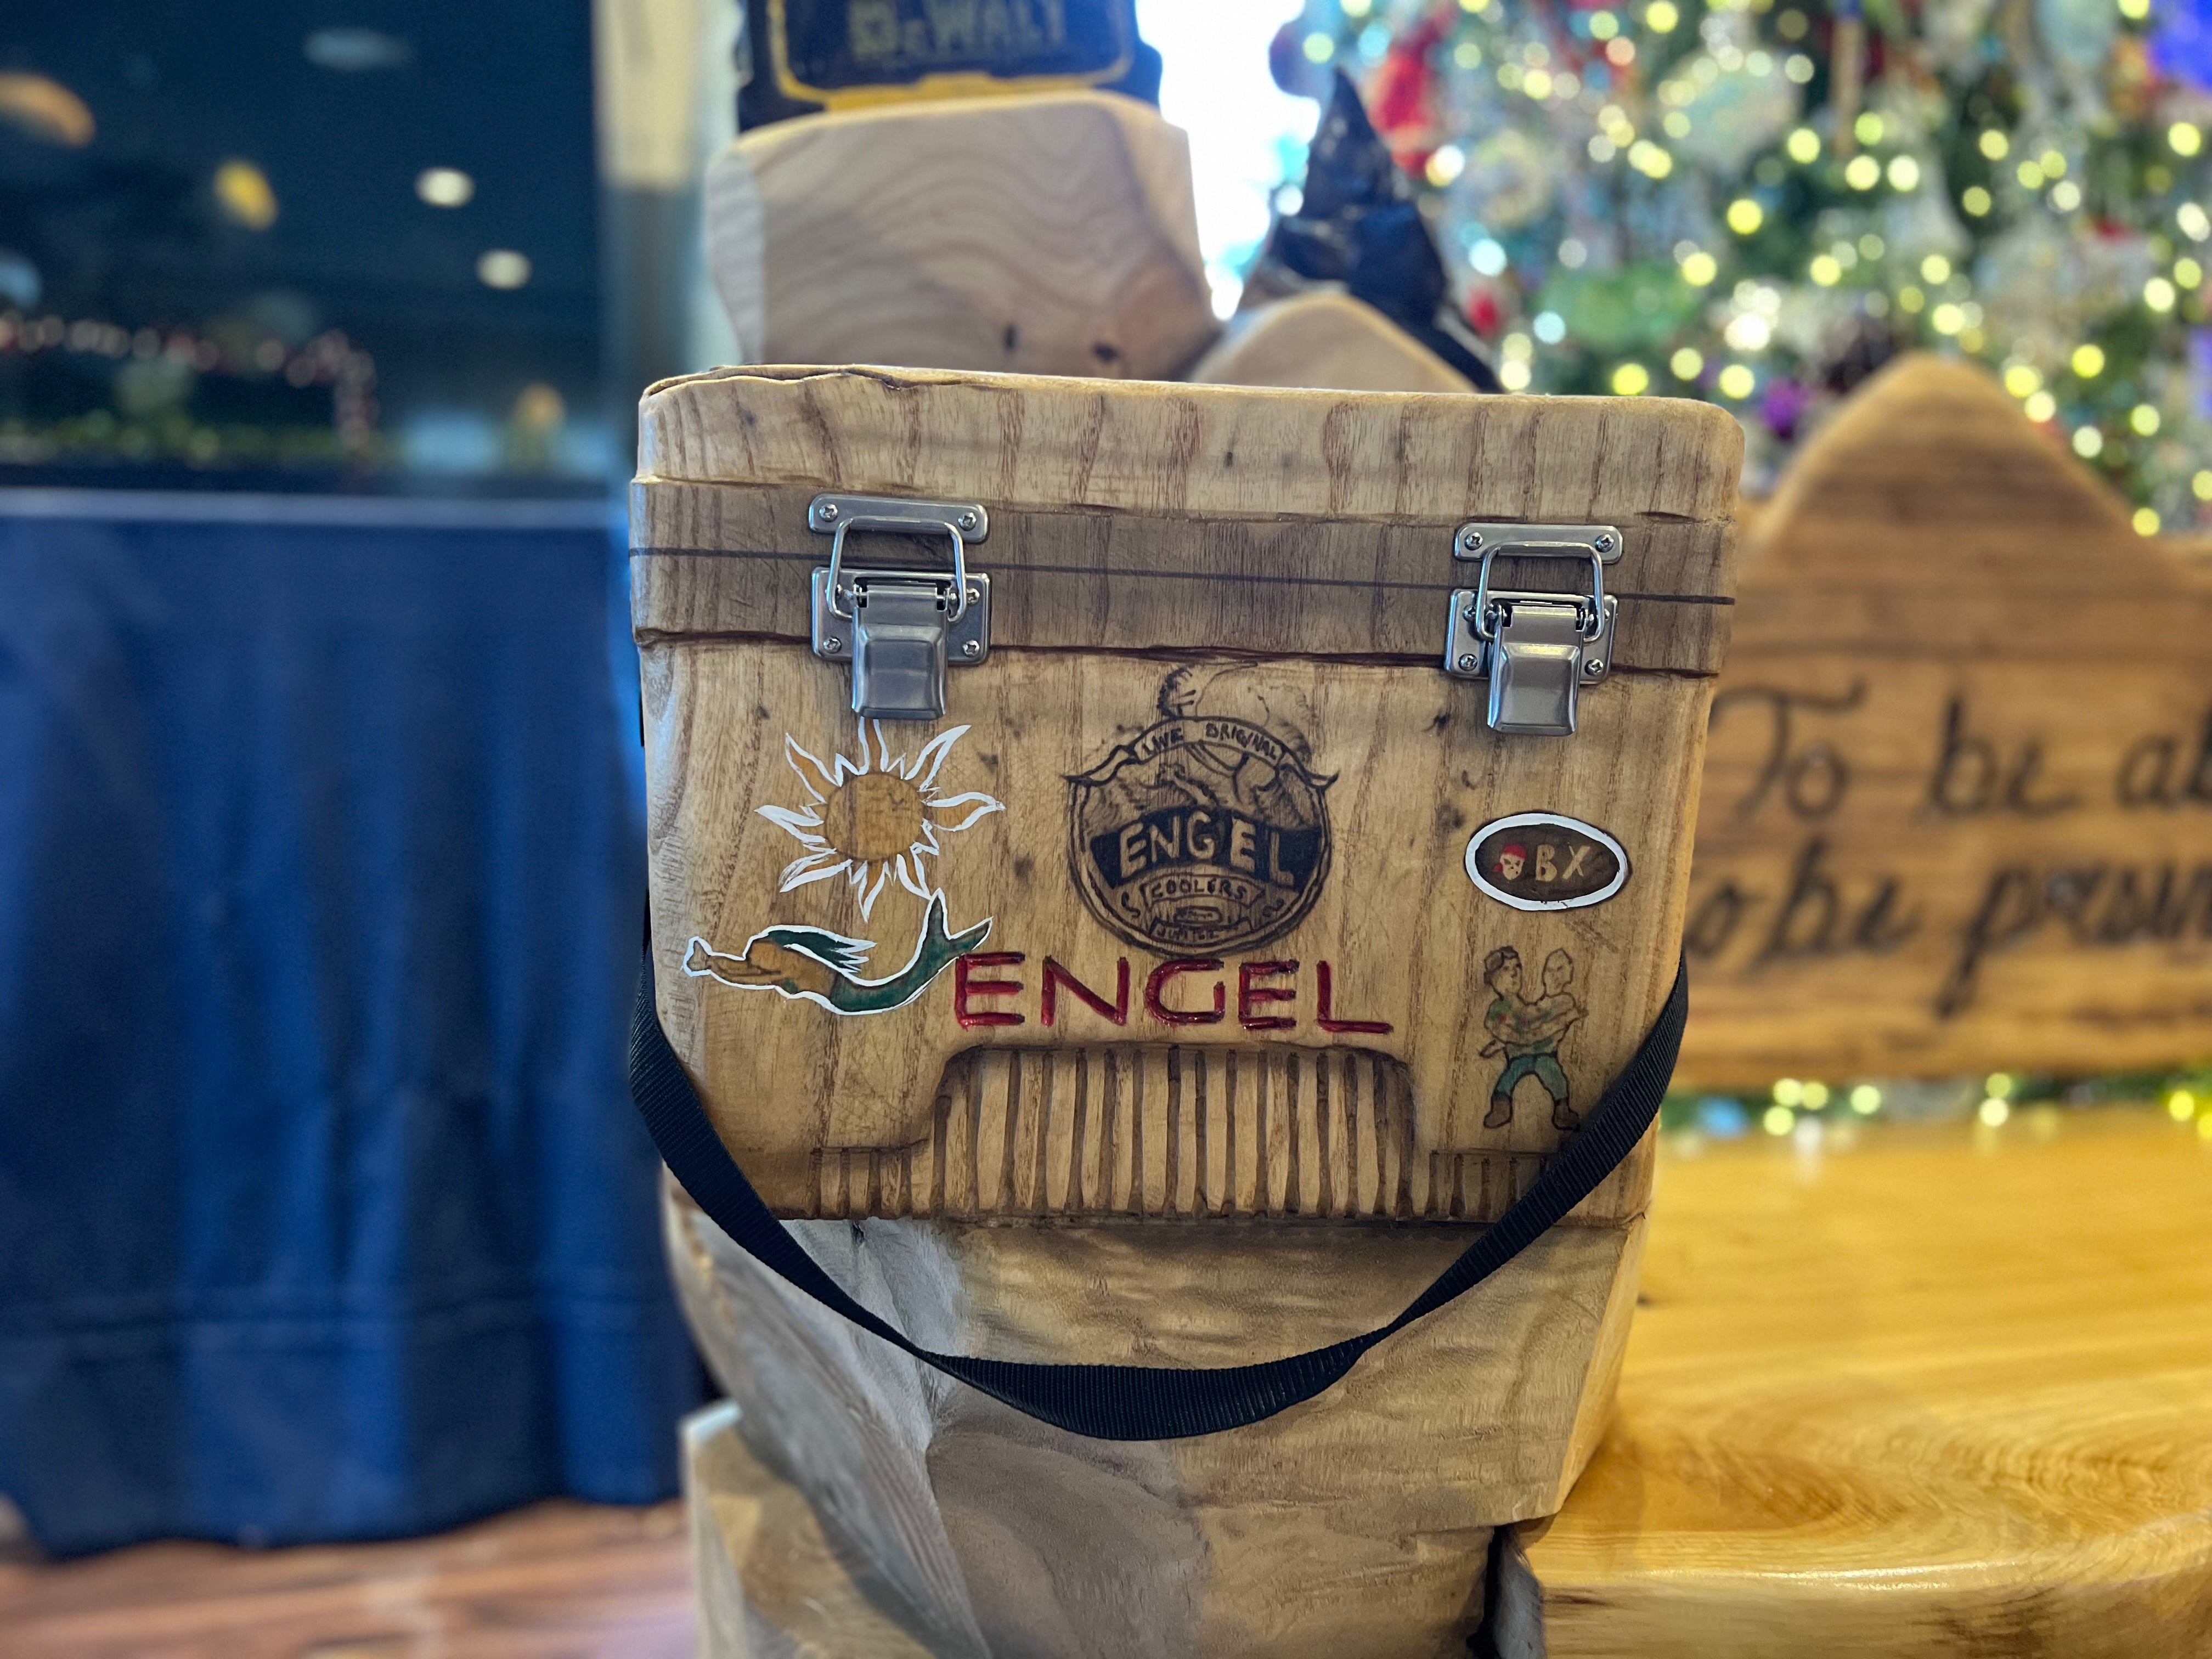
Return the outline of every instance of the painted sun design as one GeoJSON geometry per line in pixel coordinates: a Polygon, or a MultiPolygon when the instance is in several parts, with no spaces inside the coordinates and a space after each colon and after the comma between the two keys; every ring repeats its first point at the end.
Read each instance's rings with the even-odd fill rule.
{"type": "Polygon", "coordinates": [[[936,893],[923,860],[942,854],[939,836],[956,834],[1003,807],[1002,801],[978,791],[950,795],[940,793],[935,781],[956,742],[970,729],[965,725],[943,731],[909,757],[893,754],[879,720],[863,724],[857,762],[835,753],[827,766],[787,735],[785,756],[810,799],[803,806],[763,805],[758,813],[787,831],[806,850],[781,873],[780,892],[842,875],[857,892],[864,921],[890,878],[925,902],[936,893]]]}

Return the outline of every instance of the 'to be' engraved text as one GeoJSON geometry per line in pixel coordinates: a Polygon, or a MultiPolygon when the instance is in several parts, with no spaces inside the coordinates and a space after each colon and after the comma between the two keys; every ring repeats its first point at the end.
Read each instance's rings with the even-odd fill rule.
{"type": "MultiPolygon", "coordinates": [[[[1896,872],[1843,872],[1830,819],[1851,794],[1855,773],[1832,723],[1862,710],[1869,689],[1863,680],[1840,696],[1818,696],[1774,685],[1736,688],[1714,701],[1715,727],[1738,708],[1765,712],[1768,740],[1752,783],[1730,811],[1740,821],[1775,807],[1807,828],[1778,892],[1724,874],[1694,894],[1684,936],[1689,954],[1710,961],[1734,955],[1741,975],[1754,977],[1778,965],[1856,953],[1887,954],[1921,935],[1942,896],[1915,896],[1896,872]]],[[[1990,866],[1954,922],[1945,973],[1933,993],[1931,1012],[1947,1020],[1972,1006],[1989,957],[2043,938],[2079,949],[2212,939],[2212,860],[2136,861],[2092,856],[2039,864],[2008,860],[1990,866]]],[[[1944,823],[1984,819],[2059,822],[2100,805],[2047,775],[2047,739],[2039,732],[1998,736],[1979,723],[1966,695],[1948,697],[1935,721],[1931,760],[1911,818],[1896,827],[1899,838],[1942,835],[1944,823]]],[[[2128,814],[2212,810],[2212,708],[2193,734],[2154,731],[2118,745],[2108,806],[2128,814]]]]}

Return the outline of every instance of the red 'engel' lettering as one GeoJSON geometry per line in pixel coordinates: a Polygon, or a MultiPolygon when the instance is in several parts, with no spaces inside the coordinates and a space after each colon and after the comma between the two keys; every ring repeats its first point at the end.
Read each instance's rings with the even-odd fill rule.
{"type": "Polygon", "coordinates": [[[1388,1022],[1335,1018],[1333,1012],[1332,965],[1325,960],[1317,963],[1317,1023],[1325,1030],[1334,1033],[1347,1032],[1379,1034],[1390,1032],[1394,1027],[1388,1022]]]}
{"type": "Polygon", "coordinates": [[[999,968],[1017,965],[1026,960],[1024,952],[975,952],[957,957],[954,965],[954,1011],[959,1024],[964,1028],[1017,1025],[1025,1023],[1024,1017],[1015,1011],[971,1008],[969,997],[1017,994],[1024,988],[1019,981],[974,977],[972,970],[978,968],[999,968]]]}
{"type": "Polygon", "coordinates": [[[1237,1016],[1241,1026],[1250,1030],[1287,1030],[1297,1024],[1295,1018],[1255,1013],[1255,1004],[1294,1002],[1297,994],[1294,988],[1254,985],[1255,979],[1297,974],[1299,965],[1296,960],[1241,963],[1238,971],[1237,1016]]]}
{"type": "Polygon", "coordinates": [[[1053,957],[1047,955],[1043,959],[1043,975],[1041,995],[1041,1024],[1048,1027],[1056,1024],[1057,990],[1062,985],[1094,1012],[1119,1026],[1127,1024],[1130,988],[1130,965],[1127,957],[1119,958],[1116,995],[1112,1004],[1085,986],[1053,957]]]}
{"type": "Polygon", "coordinates": [[[1220,959],[1170,959],[1153,970],[1146,981],[1144,1000],[1147,1012],[1163,1023],[1176,1025],[1211,1024],[1222,1022],[1225,1015],[1225,988],[1220,981],[1214,983],[1212,1008],[1210,1012],[1182,1010],[1168,1006],[1164,1000],[1164,989],[1170,980],[1182,974],[1219,971],[1224,965],[1220,959]]]}

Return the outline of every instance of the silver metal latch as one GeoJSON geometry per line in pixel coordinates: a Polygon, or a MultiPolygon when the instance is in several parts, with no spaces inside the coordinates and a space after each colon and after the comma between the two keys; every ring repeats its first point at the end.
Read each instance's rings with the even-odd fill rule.
{"type": "Polygon", "coordinates": [[[823,659],[852,664],[852,708],[862,718],[935,720],[945,714],[946,665],[974,665],[987,658],[989,643],[989,576],[967,569],[966,548],[988,537],[988,514],[981,504],[925,501],[878,496],[823,494],[811,501],[807,520],[810,530],[832,536],[830,562],[811,572],[811,649],[823,659]],[[846,536],[854,529],[950,538],[952,562],[949,571],[901,568],[846,568],[846,536]]]}
{"type": "Polygon", "coordinates": [[[1569,735],[1577,729],[1578,690],[1602,680],[1610,670],[1617,600],[1604,592],[1603,568],[1621,557],[1621,535],[1615,526],[1468,523],[1454,532],[1454,560],[1480,564],[1474,587],[1453,591],[1443,659],[1447,674],[1490,681],[1487,726],[1504,734],[1569,735]],[[1507,591],[1490,586],[1492,562],[1498,556],[1588,561],[1591,570],[1591,592],[1507,591]]]}

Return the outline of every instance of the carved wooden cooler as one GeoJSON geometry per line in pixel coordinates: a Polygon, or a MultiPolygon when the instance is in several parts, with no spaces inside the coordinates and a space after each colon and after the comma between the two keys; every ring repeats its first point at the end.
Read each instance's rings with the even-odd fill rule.
{"type": "MultiPolygon", "coordinates": [[[[664,383],[645,399],[632,565],[650,794],[652,955],[659,1027],[753,1191],[856,1300],[923,1347],[1006,1359],[1162,1367],[1239,1366],[1335,1342],[1384,1323],[1600,1125],[1577,1131],[1670,1003],[1710,687],[1726,639],[1740,431],[1720,410],[1687,403],[1294,392],[861,368],[745,368],[664,383]]],[[[870,1624],[772,1650],[965,1655],[1453,1653],[1478,1616],[1490,1529],[1556,1510],[1601,1425],[1631,1310],[1650,1174],[1648,1134],[1587,1199],[1476,1289],[1392,1336],[1317,1395],[1249,1425],[1184,1437],[1105,1439],[1048,1425],[933,1370],[792,1288],[680,1202],[672,1216],[678,1278],[752,1454],[805,1496],[870,1624]]]]}

